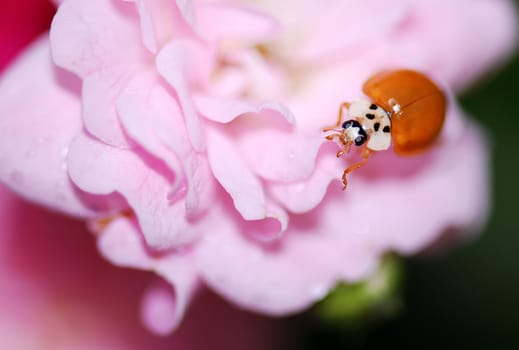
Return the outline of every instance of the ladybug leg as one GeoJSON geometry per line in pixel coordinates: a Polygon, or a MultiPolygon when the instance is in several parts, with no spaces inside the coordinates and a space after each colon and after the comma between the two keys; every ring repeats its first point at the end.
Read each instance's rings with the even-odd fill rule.
{"type": "Polygon", "coordinates": [[[328,140],[333,140],[334,138],[338,138],[339,140],[343,145],[343,146],[337,153],[336,155],[338,159],[339,158],[349,151],[351,146],[351,143],[349,142],[345,142],[343,138],[341,133],[332,133],[334,134],[327,135],[326,138],[328,140]]]}
{"type": "Polygon", "coordinates": [[[347,186],[347,175],[353,171],[361,167],[367,163],[368,159],[372,152],[369,148],[364,148],[362,152],[362,160],[349,166],[349,167],[345,169],[342,176],[343,190],[345,190],[347,186]]]}
{"type": "Polygon", "coordinates": [[[342,157],[345,153],[348,153],[351,147],[351,143],[344,143],[343,148],[339,150],[336,154],[337,159],[338,158],[342,157]]]}
{"type": "Polygon", "coordinates": [[[341,125],[343,118],[343,112],[344,108],[348,109],[350,107],[350,103],[348,102],[342,102],[339,108],[338,114],[338,118],[336,124],[332,126],[324,128],[323,130],[324,132],[333,130],[337,128],[341,125]]]}
{"type": "Polygon", "coordinates": [[[330,134],[324,137],[326,138],[326,139],[331,141],[332,140],[335,138],[341,139],[341,133],[334,133],[330,134]]]}

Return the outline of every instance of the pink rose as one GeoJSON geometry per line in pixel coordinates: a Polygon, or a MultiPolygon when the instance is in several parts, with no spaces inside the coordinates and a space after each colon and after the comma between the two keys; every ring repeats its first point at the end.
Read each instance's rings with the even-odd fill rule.
{"type": "Polygon", "coordinates": [[[435,148],[415,158],[398,158],[388,151],[376,155],[366,167],[352,175],[347,193],[342,193],[338,179],[349,160],[336,160],[337,145],[324,140],[321,129],[334,121],[339,103],[360,98],[362,83],[377,70],[400,66],[426,72],[448,91],[461,89],[511,51],[516,38],[516,20],[510,0],[427,1],[330,1],[326,6],[314,1],[264,1],[247,4],[201,1],[136,1],[68,0],[61,2],[48,36],[40,37],[6,73],[0,83],[0,180],[28,200],[86,220],[97,238],[99,252],[114,264],[153,272],[174,288],[160,282],[149,289],[142,304],[142,316],[148,328],[162,335],[177,327],[199,285],[204,285],[242,308],[278,316],[302,310],[321,298],[340,281],[352,282],[368,277],[388,250],[408,255],[419,252],[441,237],[445,231],[476,232],[488,214],[488,169],[487,146],[481,129],[463,115],[450,93],[446,125],[435,148]]]}

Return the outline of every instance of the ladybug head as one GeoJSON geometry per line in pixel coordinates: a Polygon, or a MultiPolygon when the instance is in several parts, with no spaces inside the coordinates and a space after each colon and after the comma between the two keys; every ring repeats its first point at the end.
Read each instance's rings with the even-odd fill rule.
{"type": "Polygon", "coordinates": [[[356,145],[356,146],[360,146],[364,144],[367,140],[367,134],[361,124],[357,121],[352,119],[352,120],[345,121],[342,125],[343,131],[344,136],[347,141],[356,145]]]}

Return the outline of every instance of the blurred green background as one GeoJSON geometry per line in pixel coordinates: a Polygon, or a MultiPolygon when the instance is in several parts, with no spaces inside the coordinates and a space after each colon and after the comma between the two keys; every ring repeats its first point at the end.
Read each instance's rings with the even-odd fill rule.
{"type": "Polygon", "coordinates": [[[516,54],[508,64],[481,81],[459,98],[464,109],[490,131],[493,143],[493,173],[494,201],[493,214],[487,227],[479,238],[435,258],[408,258],[403,261],[404,275],[401,296],[403,303],[399,312],[388,319],[370,325],[361,331],[331,331],[325,327],[316,327],[315,322],[301,321],[306,334],[302,340],[304,349],[335,349],[339,348],[368,349],[396,348],[435,349],[519,349],[519,176],[519,55],[516,54]]]}

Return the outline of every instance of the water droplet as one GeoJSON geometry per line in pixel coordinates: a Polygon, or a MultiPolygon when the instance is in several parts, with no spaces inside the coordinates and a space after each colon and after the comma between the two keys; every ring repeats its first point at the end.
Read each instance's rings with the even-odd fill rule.
{"type": "Polygon", "coordinates": [[[68,155],[69,149],[66,145],[65,148],[64,146],[61,150],[61,154],[60,152],[62,158],[65,159],[66,159],[67,155],[68,155]]]}
{"type": "Polygon", "coordinates": [[[62,148],[60,154],[62,159],[61,166],[61,170],[65,172],[67,171],[67,157],[69,150],[68,146],[66,146],[62,148]]]}

